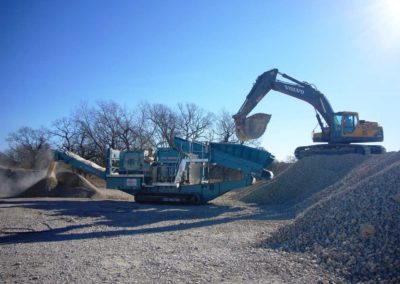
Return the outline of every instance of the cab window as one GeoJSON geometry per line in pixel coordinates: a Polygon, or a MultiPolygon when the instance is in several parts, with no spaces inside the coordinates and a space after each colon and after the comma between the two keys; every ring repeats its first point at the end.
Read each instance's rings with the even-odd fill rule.
{"type": "Polygon", "coordinates": [[[345,134],[352,133],[355,129],[357,125],[358,121],[357,120],[357,116],[353,114],[346,114],[348,115],[344,115],[343,120],[343,131],[345,134]]]}
{"type": "Polygon", "coordinates": [[[340,137],[341,127],[342,119],[342,115],[340,114],[338,114],[334,116],[333,123],[334,136],[338,137],[339,135],[340,137]]]}

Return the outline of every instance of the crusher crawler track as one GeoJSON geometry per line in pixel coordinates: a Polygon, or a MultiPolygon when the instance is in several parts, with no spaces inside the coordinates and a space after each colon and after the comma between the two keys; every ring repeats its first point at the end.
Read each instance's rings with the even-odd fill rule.
{"type": "Polygon", "coordinates": [[[317,155],[334,155],[355,154],[367,155],[370,154],[381,154],[386,153],[386,149],[384,147],[377,145],[369,145],[347,144],[323,144],[319,145],[314,145],[304,146],[296,148],[295,153],[295,158],[300,159],[306,157],[317,155]]]}

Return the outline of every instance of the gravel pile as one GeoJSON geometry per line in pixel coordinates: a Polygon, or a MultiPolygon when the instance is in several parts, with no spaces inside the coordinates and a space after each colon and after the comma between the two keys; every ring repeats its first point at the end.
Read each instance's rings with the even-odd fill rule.
{"type": "Polygon", "coordinates": [[[119,190],[98,188],[81,176],[69,171],[64,171],[58,172],[55,176],[46,177],[46,171],[15,169],[0,166],[0,198],[21,197],[25,198],[44,197],[63,197],[80,198],[103,199],[126,200],[134,200],[133,196],[119,190]]]}
{"type": "Polygon", "coordinates": [[[355,155],[327,156],[315,156],[302,159],[295,163],[273,180],[264,182],[260,182],[254,185],[242,192],[236,195],[236,199],[243,202],[250,203],[254,203],[266,205],[292,205],[302,201],[315,193],[320,191],[340,180],[346,176],[353,168],[359,165],[370,158],[365,156],[353,154],[355,155]]]}
{"type": "Polygon", "coordinates": [[[19,197],[68,197],[89,198],[95,195],[97,191],[97,188],[84,178],[77,174],[70,172],[61,172],[56,174],[56,183],[53,183],[53,180],[46,177],[43,178],[25,190],[19,197]]]}
{"type": "Polygon", "coordinates": [[[400,153],[396,152],[369,158],[350,172],[348,176],[309,199],[300,204],[302,208],[309,206],[290,224],[280,229],[264,242],[262,246],[278,248],[288,251],[311,252],[317,255],[322,265],[338,273],[342,274],[352,282],[377,282],[400,283],[400,153]]]}
{"type": "Polygon", "coordinates": [[[118,190],[100,189],[95,186],[85,178],[75,173],[66,171],[64,172],[60,172],[56,174],[56,179],[57,183],[55,185],[53,180],[46,177],[43,178],[28,188],[21,194],[17,197],[61,197],[80,198],[103,199],[132,200],[135,198],[131,195],[118,190]]]}
{"type": "Polygon", "coordinates": [[[343,179],[339,179],[337,182],[305,199],[295,205],[296,212],[301,212],[322,199],[329,196],[340,188],[346,188],[346,186],[350,184],[354,184],[375,174],[381,170],[383,165],[389,165],[399,160],[399,153],[395,152],[391,152],[384,155],[377,155],[371,156],[363,161],[357,166],[352,169],[343,179]]]}

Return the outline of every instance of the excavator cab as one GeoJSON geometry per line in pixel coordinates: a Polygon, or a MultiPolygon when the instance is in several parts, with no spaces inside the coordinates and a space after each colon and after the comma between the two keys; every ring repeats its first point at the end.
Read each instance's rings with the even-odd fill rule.
{"type": "Polygon", "coordinates": [[[350,112],[344,111],[340,112],[334,113],[330,127],[326,128],[324,126],[323,132],[314,132],[312,136],[314,142],[323,142],[343,144],[355,143],[364,142],[372,142],[383,141],[383,131],[382,127],[375,122],[371,122],[359,119],[359,116],[357,112],[350,112]]]}
{"type": "Polygon", "coordinates": [[[333,121],[333,137],[338,137],[350,135],[354,132],[358,125],[358,113],[352,112],[339,112],[334,114],[333,121]]]}
{"type": "Polygon", "coordinates": [[[374,142],[383,140],[383,132],[382,127],[379,126],[378,123],[361,120],[359,120],[359,116],[357,112],[338,112],[333,115],[332,132],[332,142],[341,143],[366,142],[374,142]]]}

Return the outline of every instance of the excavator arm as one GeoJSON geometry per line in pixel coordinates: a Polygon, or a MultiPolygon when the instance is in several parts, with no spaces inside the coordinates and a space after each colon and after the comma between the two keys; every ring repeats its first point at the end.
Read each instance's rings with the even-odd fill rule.
{"type": "Polygon", "coordinates": [[[257,105],[260,101],[269,91],[273,90],[296,98],[304,101],[312,105],[317,112],[317,118],[323,133],[327,135],[332,125],[334,114],[334,112],[331,105],[325,96],[314,87],[306,82],[301,82],[288,75],[280,73],[277,69],[272,69],[260,75],[247,96],[245,101],[239,110],[238,113],[233,116],[236,126],[236,131],[238,138],[242,141],[259,138],[265,131],[271,116],[263,113],[258,113],[248,117],[247,116],[257,105]],[[277,79],[278,74],[291,82],[282,81],[277,79]],[[322,116],[328,127],[324,126],[320,116],[322,116]]]}

